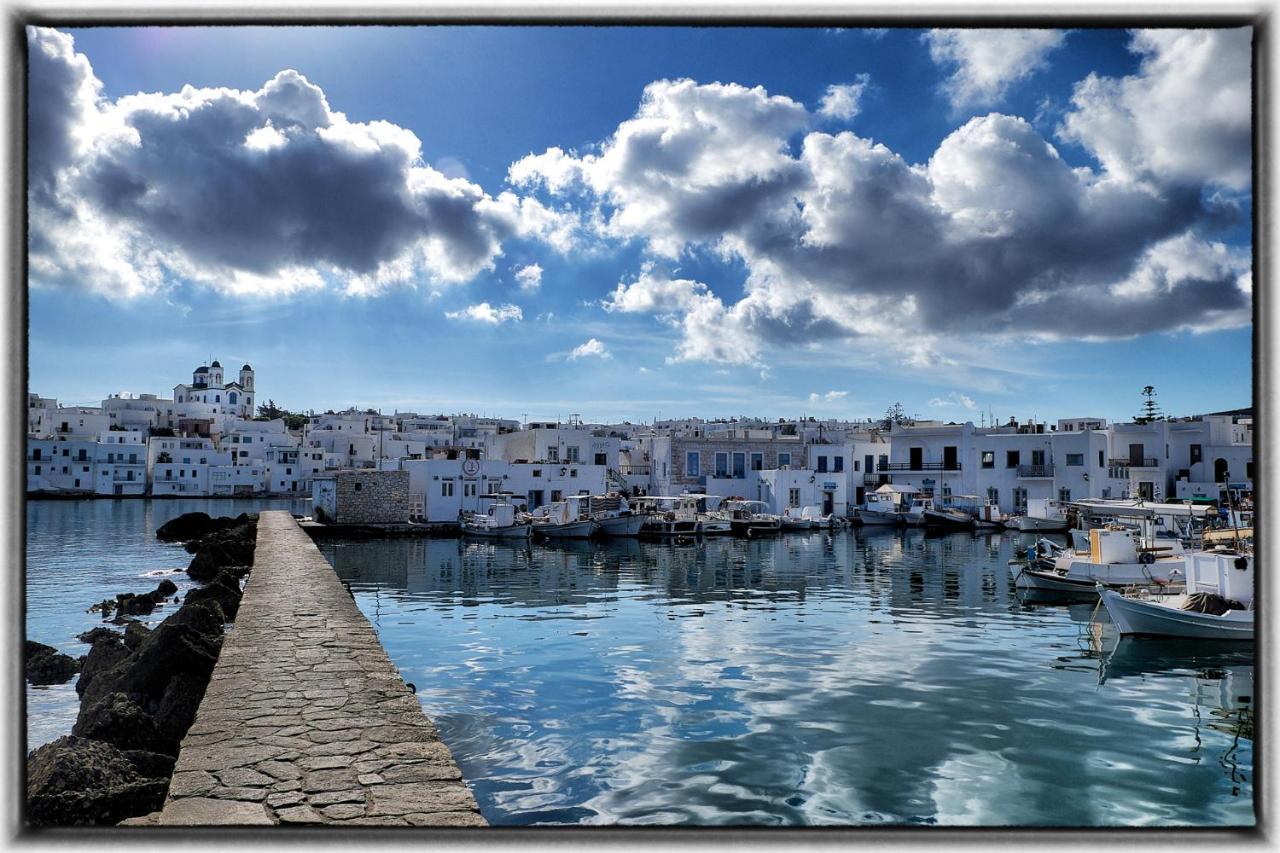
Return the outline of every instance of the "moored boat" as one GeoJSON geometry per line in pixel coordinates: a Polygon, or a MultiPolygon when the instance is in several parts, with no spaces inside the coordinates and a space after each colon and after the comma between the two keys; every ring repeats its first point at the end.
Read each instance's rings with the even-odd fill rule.
{"type": "Polygon", "coordinates": [[[511,501],[511,495],[506,493],[493,493],[479,496],[481,500],[491,501],[485,512],[462,513],[459,522],[462,534],[470,537],[504,539],[529,539],[532,529],[529,522],[518,517],[516,507],[511,501]]]}
{"type": "Polygon", "coordinates": [[[1184,593],[1175,595],[1155,595],[1139,592],[1126,594],[1098,585],[1098,592],[1111,620],[1122,635],[1142,635],[1191,639],[1252,641],[1254,637],[1253,555],[1225,550],[1193,552],[1187,561],[1187,585],[1184,593]]]}

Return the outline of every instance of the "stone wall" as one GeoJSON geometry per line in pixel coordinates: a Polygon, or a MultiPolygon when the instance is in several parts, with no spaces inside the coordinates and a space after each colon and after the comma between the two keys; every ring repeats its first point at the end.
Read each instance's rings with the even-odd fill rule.
{"type": "Polygon", "coordinates": [[[410,504],[409,493],[410,479],[407,471],[360,471],[340,471],[335,474],[336,496],[333,522],[343,524],[402,524],[408,522],[410,504]]]}

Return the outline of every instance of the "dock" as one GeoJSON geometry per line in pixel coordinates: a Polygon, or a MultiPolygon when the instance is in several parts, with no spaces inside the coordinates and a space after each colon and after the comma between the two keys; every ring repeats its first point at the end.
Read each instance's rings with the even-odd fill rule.
{"type": "Polygon", "coordinates": [[[234,627],[229,631],[194,722],[183,741],[166,801],[153,823],[160,825],[282,825],[287,824],[476,827],[487,825],[452,756],[344,585],[309,537],[286,511],[264,511],[259,514],[255,560],[234,627]]]}

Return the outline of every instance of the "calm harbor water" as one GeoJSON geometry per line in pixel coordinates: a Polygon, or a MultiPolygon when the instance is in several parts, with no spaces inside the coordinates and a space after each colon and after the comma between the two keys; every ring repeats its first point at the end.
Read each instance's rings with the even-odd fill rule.
{"type": "Polygon", "coordinates": [[[932,536],[920,531],[871,530],[800,534],[760,541],[714,539],[692,546],[626,541],[547,547],[444,540],[329,543],[322,546],[450,746],[492,824],[627,824],[1252,825],[1252,646],[1205,649],[1160,641],[1119,639],[1090,604],[1067,606],[1027,602],[1014,592],[1007,564],[1020,540],[1018,534],[932,536]]]}
{"type": "MultiPolygon", "coordinates": [[[[1020,537],[876,530],[799,534],[767,541],[711,540],[694,546],[624,542],[529,548],[452,540],[394,540],[321,544],[451,748],[492,824],[727,824],[1249,825],[1253,824],[1252,648],[1203,647],[1118,639],[1087,605],[1031,603],[1015,595],[1007,566],[1020,537]]],[[[289,501],[137,501],[29,502],[27,506],[27,636],[77,655],[88,650],[74,636],[100,622],[86,607],[117,592],[148,589],[191,559],[180,547],[155,541],[156,526],[185,511],[224,515],[264,507],[289,508],[289,501]]],[[[27,689],[29,748],[69,732],[78,708],[73,685],[27,689]]]]}
{"type": "MultiPolygon", "coordinates": [[[[154,534],[159,525],[185,512],[203,511],[213,515],[236,515],[264,508],[285,509],[298,506],[288,499],[176,499],[154,500],[131,499],[125,500],[35,500],[26,502],[26,638],[47,644],[75,657],[88,653],[88,647],[75,636],[102,623],[99,615],[85,612],[91,605],[122,592],[150,592],[164,576],[171,578],[183,592],[192,585],[184,572],[192,557],[180,545],[156,541],[154,534]]],[[[71,732],[79,707],[73,680],[67,684],[37,687],[26,685],[28,750],[71,732]]],[[[173,611],[169,605],[140,620],[151,628],[173,611]]]]}

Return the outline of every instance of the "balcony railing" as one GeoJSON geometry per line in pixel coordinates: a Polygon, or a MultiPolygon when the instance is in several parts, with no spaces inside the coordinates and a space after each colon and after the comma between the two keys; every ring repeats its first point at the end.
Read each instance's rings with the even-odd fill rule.
{"type": "Polygon", "coordinates": [[[864,485],[879,485],[883,479],[887,481],[889,475],[885,474],[878,474],[873,473],[869,474],[864,474],[863,481],[864,485]]]}
{"type": "Polygon", "coordinates": [[[1108,462],[1108,467],[1158,467],[1159,463],[1158,459],[1154,457],[1144,457],[1140,459],[1122,458],[1110,459],[1108,462]]]}
{"type": "Polygon", "coordinates": [[[1017,476],[1020,478],[1052,478],[1054,475],[1054,465],[1050,464],[1021,464],[1017,466],[1017,476]]]}
{"type": "Polygon", "coordinates": [[[944,462],[904,462],[890,463],[886,466],[882,466],[882,470],[893,471],[959,471],[963,468],[959,461],[950,463],[944,462]]]}

